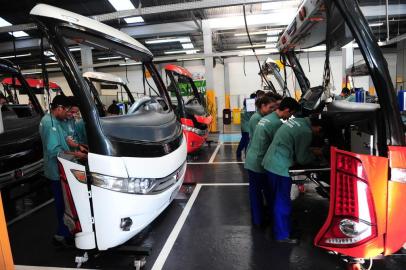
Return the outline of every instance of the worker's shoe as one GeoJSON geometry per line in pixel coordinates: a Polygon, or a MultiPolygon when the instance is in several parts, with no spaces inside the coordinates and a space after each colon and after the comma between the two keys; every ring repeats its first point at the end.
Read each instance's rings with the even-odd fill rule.
{"type": "Polygon", "coordinates": [[[277,240],[276,241],[277,243],[282,244],[290,244],[295,245],[299,244],[299,240],[296,238],[285,238],[287,239],[277,240]]]}

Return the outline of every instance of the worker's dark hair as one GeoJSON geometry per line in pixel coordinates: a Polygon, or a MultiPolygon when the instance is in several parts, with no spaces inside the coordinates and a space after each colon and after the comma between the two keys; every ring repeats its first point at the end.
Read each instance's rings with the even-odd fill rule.
{"type": "Polygon", "coordinates": [[[265,95],[262,97],[257,99],[255,103],[256,107],[259,109],[264,105],[268,104],[272,102],[275,102],[275,100],[270,98],[270,97],[265,95]]]}
{"type": "Polygon", "coordinates": [[[350,95],[351,91],[346,87],[344,87],[341,92],[341,93],[346,95],[350,95]]]}
{"type": "Polygon", "coordinates": [[[281,100],[284,98],[280,95],[276,93],[268,92],[264,95],[266,95],[276,100],[276,101],[281,100]]]}
{"type": "Polygon", "coordinates": [[[51,109],[54,109],[58,107],[58,106],[62,106],[66,108],[72,106],[69,104],[71,104],[68,98],[64,95],[58,95],[54,97],[51,104],[50,104],[51,109]]]}
{"type": "Polygon", "coordinates": [[[256,94],[257,97],[261,97],[265,95],[265,92],[262,90],[258,90],[257,89],[256,94]]]}
{"type": "Polygon", "coordinates": [[[67,96],[68,102],[69,100],[70,106],[72,106],[79,107],[79,103],[78,99],[74,96],[67,96]]]}
{"type": "Polygon", "coordinates": [[[286,98],[283,98],[279,106],[279,110],[282,110],[289,109],[289,111],[293,111],[296,112],[300,110],[300,106],[298,102],[293,98],[289,97],[284,97],[286,98]]]}
{"type": "Polygon", "coordinates": [[[250,93],[250,99],[256,98],[257,97],[256,93],[252,93],[251,95],[250,93]]]}

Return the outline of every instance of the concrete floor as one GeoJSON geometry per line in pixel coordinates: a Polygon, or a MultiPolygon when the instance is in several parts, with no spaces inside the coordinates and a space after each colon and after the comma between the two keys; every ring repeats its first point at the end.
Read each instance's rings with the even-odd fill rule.
{"type": "MultiPolygon", "coordinates": [[[[327,269],[346,269],[339,257],[313,246],[313,239],[323,222],[328,210],[328,201],[317,195],[311,184],[306,186],[307,192],[294,201],[293,220],[294,234],[302,240],[298,246],[281,246],[274,243],[271,238],[269,228],[258,229],[251,226],[248,193],[247,177],[242,163],[236,161],[235,155],[236,145],[234,137],[227,141],[217,135],[212,135],[211,139],[216,141],[209,146],[205,146],[196,154],[189,157],[188,167],[182,192],[166,210],[147,228],[138,236],[128,242],[133,245],[152,249],[144,269],[250,269],[271,269],[275,270],[298,269],[302,270],[327,269]]],[[[31,183],[3,192],[6,196],[5,207],[8,222],[19,217],[24,217],[12,223],[9,227],[9,233],[15,264],[22,265],[42,266],[56,267],[75,268],[74,257],[82,253],[74,249],[57,249],[50,243],[55,229],[55,213],[48,185],[38,179],[31,179],[31,183]],[[35,211],[29,212],[40,205],[46,205],[35,211]]],[[[106,251],[82,266],[88,269],[131,269],[132,256],[106,251]]],[[[373,269],[378,270],[388,269],[393,270],[406,270],[406,257],[400,254],[375,262],[373,269]]]]}

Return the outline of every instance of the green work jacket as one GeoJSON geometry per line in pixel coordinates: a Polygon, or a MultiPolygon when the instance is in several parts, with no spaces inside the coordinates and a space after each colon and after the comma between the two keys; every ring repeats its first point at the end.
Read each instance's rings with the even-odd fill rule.
{"type": "Polygon", "coordinates": [[[316,158],[309,148],[311,146],[312,138],[312,132],[309,118],[297,118],[286,121],[277,131],[271,144],[266,153],[262,163],[265,170],[281,176],[289,177],[289,168],[293,166],[296,163],[303,165],[312,164],[316,159],[316,158]]]}
{"type": "Polygon", "coordinates": [[[258,123],[262,117],[262,116],[259,112],[255,112],[251,117],[249,121],[248,126],[249,137],[252,138],[256,127],[258,123]]]}
{"type": "Polygon", "coordinates": [[[245,163],[245,168],[252,171],[259,173],[265,173],[262,163],[264,157],[272,141],[277,130],[281,127],[282,123],[276,112],[274,112],[262,118],[258,123],[252,138],[250,141],[250,146],[247,152],[245,163]]]}
{"type": "Polygon", "coordinates": [[[61,122],[54,117],[49,114],[47,114],[42,117],[39,127],[39,130],[42,142],[43,152],[44,169],[44,173],[45,177],[52,180],[59,181],[59,175],[57,161],[57,157],[60,152],[69,151],[69,148],[66,141],[67,134],[62,126],[61,122]]]}

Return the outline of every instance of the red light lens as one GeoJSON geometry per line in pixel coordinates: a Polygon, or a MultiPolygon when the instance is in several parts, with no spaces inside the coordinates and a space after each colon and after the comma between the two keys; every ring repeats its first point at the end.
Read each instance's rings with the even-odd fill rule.
{"type": "Polygon", "coordinates": [[[366,174],[361,161],[358,159],[354,157],[338,153],[337,156],[336,169],[343,172],[343,173],[350,174],[363,180],[366,180],[367,178],[366,174]]]}
{"type": "Polygon", "coordinates": [[[336,194],[335,215],[358,217],[358,206],[357,185],[357,178],[354,177],[341,172],[337,172],[336,177],[336,194]]]}

